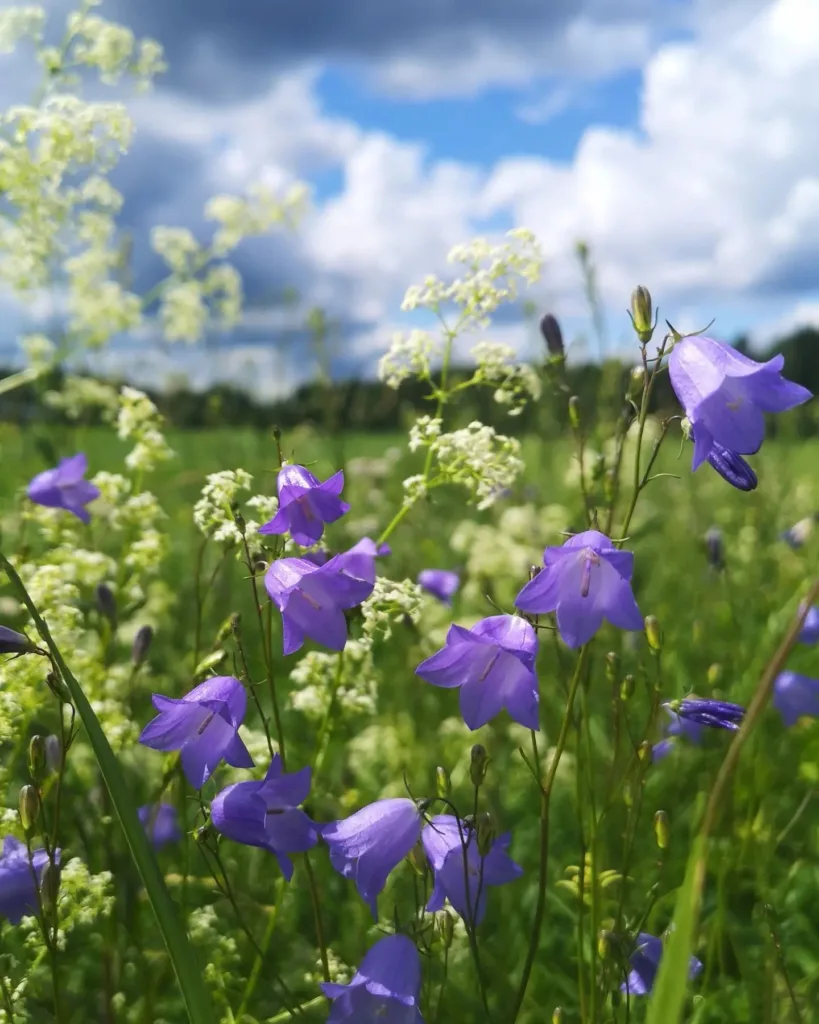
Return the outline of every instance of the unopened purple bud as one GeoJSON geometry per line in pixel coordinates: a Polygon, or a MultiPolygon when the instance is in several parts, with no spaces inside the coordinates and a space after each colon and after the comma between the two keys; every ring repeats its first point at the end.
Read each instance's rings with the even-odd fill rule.
{"type": "Polygon", "coordinates": [[[557,320],[552,314],[545,314],[540,321],[540,331],[546,343],[549,354],[555,357],[565,357],[565,349],[561,329],[557,320]]]}
{"type": "Polygon", "coordinates": [[[95,595],[97,606],[100,612],[112,625],[116,622],[117,614],[117,608],[114,594],[110,587],[104,583],[100,583],[95,590],[95,595]]]}
{"type": "Polygon", "coordinates": [[[709,564],[716,570],[721,570],[725,567],[724,554],[723,537],[722,532],[718,527],[714,526],[709,529],[705,535],[705,540],[709,564]]]}
{"type": "Polygon", "coordinates": [[[0,626],[0,655],[5,654],[14,654],[18,655],[35,652],[36,648],[27,637],[5,626],[0,626]]]}
{"type": "Polygon", "coordinates": [[[139,667],[144,661],[149,651],[153,638],[154,633],[153,628],[149,625],[141,626],[135,635],[132,647],[132,662],[135,667],[139,667]]]}
{"type": "Polygon", "coordinates": [[[49,770],[55,774],[60,771],[62,760],[62,749],[60,740],[57,736],[52,734],[46,737],[44,742],[45,762],[49,770]]]}

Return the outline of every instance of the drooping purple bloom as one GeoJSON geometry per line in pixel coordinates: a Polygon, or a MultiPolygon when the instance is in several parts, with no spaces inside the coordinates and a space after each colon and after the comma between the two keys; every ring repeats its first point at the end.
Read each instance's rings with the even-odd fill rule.
{"type": "Polygon", "coordinates": [[[238,732],[246,711],[246,693],[240,681],[230,676],[207,679],[179,700],[154,693],[151,702],[160,713],[143,730],[139,742],[153,749],[163,751],[181,751],[181,762],[188,781],[196,789],[200,789],[213,773],[222,759],[236,768],[253,767],[253,761],[238,732]]]}
{"type": "Polygon", "coordinates": [[[99,488],[84,479],[87,469],[87,457],[83,452],[73,456],[62,459],[57,467],[38,474],[29,483],[27,492],[29,499],[35,503],[46,507],[62,509],[72,513],[85,523],[90,522],[90,514],[85,506],[100,496],[99,488]]]}
{"type": "Polygon", "coordinates": [[[265,575],[265,588],[282,615],[283,629],[283,651],[286,656],[299,650],[307,637],[333,650],[343,651],[347,638],[347,628],[344,610],[360,605],[372,592],[375,579],[375,556],[381,552],[370,538],[364,538],[348,551],[335,556],[320,567],[305,558],[284,558],[272,562],[265,575]]]}
{"type": "Polygon", "coordinates": [[[672,386],[694,429],[694,452],[692,469],[696,470],[712,451],[715,442],[725,449],[740,455],[755,453],[761,447],[764,437],[764,412],[784,412],[812,398],[807,389],[782,377],[784,358],[779,355],[765,363],[759,363],[743,355],[730,345],[704,336],[692,336],[676,341],[669,359],[669,369],[672,386]]]}
{"type": "Polygon", "coordinates": [[[470,629],[453,624],[448,631],[445,646],[417,667],[416,674],[433,685],[448,688],[460,687],[460,709],[465,722],[471,730],[480,728],[505,708],[514,720],[530,729],[539,730],[538,712],[539,696],[534,664],[537,651],[537,637],[532,626],[523,618],[507,615],[484,618],[470,629]]]}
{"type": "Polygon", "coordinates": [[[680,731],[688,734],[689,738],[693,738],[686,727],[695,724],[733,731],[737,731],[745,713],[745,708],[733,703],[714,700],[694,698],[686,698],[678,701],[668,702],[663,705],[666,709],[677,715],[680,720],[680,731]]]}
{"type": "Polygon", "coordinates": [[[716,441],[712,441],[712,446],[706,458],[710,465],[730,484],[737,489],[747,492],[755,489],[758,485],[758,479],[756,473],[743,457],[736,452],[723,446],[716,441]]]}
{"type": "Polygon", "coordinates": [[[451,604],[452,598],[459,588],[460,582],[458,574],[454,572],[440,569],[425,569],[418,573],[417,583],[423,590],[435,597],[444,604],[451,604]]]}
{"type": "Polygon", "coordinates": [[[812,645],[819,642],[819,606],[812,606],[808,611],[798,638],[799,642],[806,644],[812,645]]]}
{"type": "Polygon", "coordinates": [[[282,534],[289,531],[294,542],[304,547],[310,547],[321,539],[325,525],[335,522],[348,512],[350,506],[339,497],[344,485],[344,471],[338,472],[322,483],[305,467],[297,465],[286,465],[280,470],[277,480],[279,507],[275,517],[258,529],[259,534],[282,534]]]}
{"type": "Polygon", "coordinates": [[[797,522],[791,527],[781,533],[780,538],[786,542],[792,549],[797,550],[801,548],[810,539],[815,527],[815,516],[810,516],[802,519],[797,522]]]}
{"type": "Polygon", "coordinates": [[[377,897],[384,887],[389,874],[410,852],[420,836],[422,825],[421,811],[416,803],[408,798],[389,798],[374,802],[345,819],[323,826],[321,833],[330,848],[330,859],[336,870],[354,881],[360,894],[377,919],[377,897]]]}
{"type": "Polygon", "coordinates": [[[171,843],[177,842],[181,839],[183,834],[178,822],[177,812],[173,805],[164,803],[144,805],[138,809],[138,816],[144,828],[156,851],[171,843]]]}
{"type": "MultiPolygon", "coordinates": [[[[48,863],[48,855],[44,849],[34,850],[30,861],[26,845],[15,837],[6,836],[3,843],[3,849],[0,858],[0,916],[4,917],[12,924],[18,924],[23,916],[36,914],[38,909],[37,894],[32,873],[32,863],[39,885],[45,867],[48,863]]],[[[54,854],[56,864],[60,863],[60,849],[55,849],[54,854]]]]}
{"type": "MultiPolygon", "coordinates": [[[[663,944],[662,940],[647,933],[638,933],[636,948],[630,958],[631,970],[625,983],[621,984],[621,990],[632,996],[641,996],[649,994],[653,987],[663,953],[663,944]]],[[[702,969],[702,963],[692,955],[689,967],[689,979],[695,978],[702,969]]]]}
{"type": "Polygon", "coordinates": [[[307,767],[295,773],[283,773],[280,755],[275,754],[263,781],[247,780],[225,787],[213,800],[211,807],[211,819],[214,826],[220,833],[237,842],[266,849],[275,855],[286,879],[290,880],[293,873],[293,865],[288,854],[305,852],[317,844],[319,828],[298,805],[308,799],[311,782],[311,768],[307,767]]]}
{"type": "Polygon", "coordinates": [[[815,679],[790,671],[784,671],[778,675],[775,681],[772,703],[779,712],[786,727],[794,726],[802,716],[819,717],[819,679],[815,679]]]}
{"type": "Polygon", "coordinates": [[[34,652],[37,648],[26,636],[15,631],[5,626],[0,625],[0,655],[12,654],[17,655],[21,655],[34,652]]]}
{"type": "Polygon", "coordinates": [[[327,1024],[341,1024],[348,1021],[352,1024],[425,1024],[418,1006],[421,978],[420,958],[415,944],[406,936],[395,934],[380,939],[367,953],[350,984],[322,983],[320,987],[333,1004],[327,1024]]]}
{"type": "Polygon", "coordinates": [[[573,648],[580,647],[591,639],[606,619],[614,626],[627,630],[643,630],[644,621],[634,598],[630,583],[633,572],[633,553],[616,549],[609,538],[594,529],[572,536],[561,547],[547,547],[544,552],[544,569],[522,588],[515,601],[516,607],[529,614],[544,614],[556,611],[558,631],[566,644],[573,648]]]}
{"type": "Polygon", "coordinates": [[[426,908],[429,913],[442,909],[447,899],[459,915],[469,923],[480,924],[485,914],[487,887],[506,884],[522,876],[523,870],[506,852],[511,841],[509,833],[498,837],[484,858],[479,854],[475,829],[469,829],[452,815],[438,815],[422,830],[422,842],[426,856],[434,873],[434,887],[426,908]],[[464,845],[466,845],[466,871],[464,861],[464,845]]]}
{"type": "Polygon", "coordinates": [[[699,745],[702,740],[702,736],[705,725],[697,721],[682,717],[665,704],[664,709],[669,717],[665,730],[667,738],[661,740],[652,747],[652,761],[657,762],[671,752],[676,742],[678,737],[684,737],[695,745],[699,745]]]}
{"type": "Polygon", "coordinates": [[[725,568],[725,556],[722,531],[717,526],[712,526],[706,531],[705,540],[708,562],[712,568],[719,571],[725,568]]]}

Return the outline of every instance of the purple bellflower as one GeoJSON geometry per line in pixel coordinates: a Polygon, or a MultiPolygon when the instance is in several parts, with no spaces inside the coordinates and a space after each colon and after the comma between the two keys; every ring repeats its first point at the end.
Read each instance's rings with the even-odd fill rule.
{"type": "Polygon", "coordinates": [[[214,826],[220,833],[237,842],[266,849],[275,855],[286,879],[290,880],[293,873],[293,865],[288,854],[305,852],[317,844],[319,831],[316,825],[298,805],[308,799],[311,782],[311,768],[307,767],[295,773],[283,773],[280,755],[275,754],[263,781],[250,780],[239,782],[225,788],[212,800],[211,819],[214,826]]]}
{"type": "Polygon", "coordinates": [[[369,597],[373,590],[375,578],[375,556],[383,552],[368,538],[364,538],[348,551],[334,556],[321,567],[306,558],[284,558],[272,562],[265,575],[265,586],[271,599],[282,614],[283,630],[283,654],[288,655],[300,649],[307,637],[333,650],[342,651],[347,641],[347,625],[343,610],[357,606],[369,597]]]}
{"type": "Polygon", "coordinates": [[[819,680],[789,671],[784,671],[778,675],[774,683],[773,704],[780,714],[785,726],[794,726],[802,716],[819,717],[819,680]]]}
{"type": "Polygon", "coordinates": [[[810,538],[814,530],[816,517],[810,516],[798,521],[791,527],[784,531],[780,535],[780,539],[784,540],[792,549],[797,550],[801,548],[810,538]]]}
{"type": "Polygon", "coordinates": [[[736,452],[721,445],[713,440],[712,446],[706,458],[709,463],[729,484],[738,489],[746,492],[756,489],[758,482],[756,473],[743,457],[736,452]]]}
{"type": "MultiPolygon", "coordinates": [[[[621,990],[632,996],[642,996],[651,993],[663,953],[663,944],[662,940],[647,933],[638,933],[636,948],[630,958],[631,970],[625,983],[621,984],[621,990]]],[[[702,963],[692,955],[689,965],[689,979],[695,978],[702,969],[702,963]]]]}
{"type": "Polygon", "coordinates": [[[320,987],[333,1004],[327,1024],[377,1024],[425,1024],[418,1006],[421,977],[421,964],[416,945],[404,935],[394,934],[380,939],[367,953],[349,984],[322,983],[320,987]]]}
{"type": "Polygon", "coordinates": [[[458,574],[454,572],[440,569],[425,569],[418,573],[417,584],[425,591],[436,598],[441,602],[448,605],[452,603],[452,598],[459,588],[460,582],[458,574]]]}
{"type": "Polygon", "coordinates": [[[310,547],[321,539],[325,525],[336,521],[349,511],[350,506],[339,497],[344,485],[344,475],[341,470],[322,483],[302,465],[286,465],[280,471],[277,478],[277,488],[279,499],[279,507],[275,517],[258,529],[259,534],[282,534],[289,531],[294,542],[302,547],[310,547]]]}
{"type": "Polygon", "coordinates": [[[460,708],[465,722],[471,730],[480,728],[505,708],[513,719],[527,728],[538,731],[538,685],[534,667],[537,650],[537,638],[533,627],[523,618],[507,615],[484,618],[470,629],[452,624],[447,635],[445,646],[417,667],[416,674],[433,685],[449,688],[460,687],[460,708]]]}
{"type": "Polygon", "coordinates": [[[808,611],[798,638],[799,642],[811,645],[819,643],[819,606],[812,606],[808,611]]]}
{"type": "Polygon", "coordinates": [[[434,874],[434,887],[426,908],[429,913],[442,909],[447,899],[459,915],[468,923],[480,924],[485,914],[487,887],[502,885],[522,877],[523,870],[506,852],[511,841],[509,833],[495,839],[486,857],[481,857],[478,850],[476,832],[461,823],[460,830],[457,819],[450,815],[440,815],[433,818],[422,830],[423,848],[434,874]],[[466,847],[466,871],[464,861],[464,843],[466,847]]]}
{"type": "Polygon", "coordinates": [[[703,731],[706,727],[701,723],[682,717],[674,711],[667,704],[663,707],[670,719],[665,728],[666,737],[652,747],[652,760],[656,762],[670,753],[677,741],[677,737],[684,737],[697,746],[701,743],[703,731]]]}
{"type": "MultiPolygon", "coordinates": [[[[11,924],[18,924],[23,916],[37,913],[38,905],[32,867],[39,883],[48,860],[48,855],[44,849],[34,850],[30,861],[26,844],[12,836],[6,836],[3,842],[3,849],[0,855],[0,916],[5,917],[11,924]]],[[[60,863],[60,849],[55,849],[54,854],[56,864],[60,863]]]]}
{"type": "Polygon", "coordinates": [[[422,827],[421,811],[416,803],[408,798],[389,798],[374,802],[345,819],[323,826],[321,830],[322,837],[329,845],[331,863],[343,876],[354,881],[360,894],[377,919],[377,897],[384,887],[389,874],[410,852],[419,839],[422,827]]]}
{"type": "Polygon", "coordinates": [[[240,681],[230,675],[211,678],[198,685],[180,700],[157,694],[152,695],[152,703],[159,713],[145,728],[139,738],[139,742],[153,749],[163,751],[181,751],[182,766],[189,783],[199,790],[213,773],[222,759],[236,768],[253,767],[253,761],[238,732],[246,711],[246,693],[240,681]]]}
{"type": "Polygon", "coordinates": [[[177,811],[171,804],[164,803],[144,805],[138,809],[138,816],[155,850],[159,850],[166,845],[177,842],[181,839],[183,834],[179,826],[177,811]]]}
{"type": "Polygon", "coordinates": [[[90,514],[85,506],[100,496],[100,490],[84,478],[87,471],[87,457],[83,452],[61,460],[57,467],[43,472],[35,476],[28,485],[27,494],[32,502],[46,507],[63,509],[73,514],[86,524],[90,522],[90,514]]]}
{"type": "Polygon", "coordinates": [[[759,363],[743,355],[730,345],[704,336],[693,336],[677,340],[669,358],[669,369],[672,386],[694,429],[694,452],[692,468],[696,470],[710,455],[715,442],[723,449],[739,455],[752,454],[760,450],[764,437],[764,412],[784,412],[803,403],[813,396],[807,389],[782,377],[784,358],[779,355],[765,363],[759,363]]]}
{"type": "Polygon", "coordinates": [[[733,731],[737,731],[745,713],[745,708],[733,703],[714,700],[694,698],[685,698],[678,701],[668,702],[663,705],[668,711],[676,714],[680,721],[680,732],[685,733],[696,742],[700,737],[694,738],[690,730],[690,725],[694,724],[733,731]]]}
{"type": "Polygon", "coordinates": [[[634,598],[630,583],[633,571],[634,554],[616,549],[609,538],[594,529],[572,536],[561,547],[547,547],[544,552],[544,569],[524,586],[515,600],[516,607],[529,614],[557,613],[557,626],[561,637],[569,647],[577,648],[589,641],[599,629],[605,619],[618,628],[637,631],[644,629],[644,621],[634,598]]]}

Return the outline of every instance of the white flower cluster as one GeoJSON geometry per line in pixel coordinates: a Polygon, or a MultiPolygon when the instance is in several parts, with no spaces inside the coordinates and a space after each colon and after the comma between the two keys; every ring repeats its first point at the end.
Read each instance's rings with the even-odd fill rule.
{"type": "Polygon", "coordinates": [[[408,619],[415,625],[419,622],[424,601],[423,591],[416,583],[408,579],[398,582],[377,576],[371,596],[361,606],[363,617],[362,631],[363,635],[362,643],[368,646],[372,646],[376,638],[390,639],[394,626],[408,619]]]}
{"type": "Polygon", "coordinates": [[[116,389],[111,385],[93,378],[69,375],[64,378],[61,390],[48,390],[42,398],[47,406],[60,410],[70,419],[76,420],[89,410],[100,410],[106,420],[110,420],[116,414],[119,404],[119,397],[116,389]]]}
{"type": "MultiPolygon", "coordinates": [[[[351,981],[354,971],[335,953],[333,949],[328,947],[326,951],[327,955],[327,962],[331,983],[347,985],[351,981]]],[[[315,963],[314,970],[305,972],[304,981],[314,988],[324,981],[323,963],[318,958],[315,963]]]]}
{"type": "Polygon", "coordinates": [[[206,963],[204,977],[208,984],[215,999],[225,1007],[229,1006],[232,982],[236,975],[241,959],[236,941],[230,930],[220,918],[212,904],[207,904],[192,910],[188,918],[188,930],[192,942],[201,949],[202,960],[206,963]]]}
{"type": "Polygon", "coordinates": [[[280,199],[269,187],[260,183],[250,186],[245,196],[217,195],[209,200],[205,208],[205,216],[219,225],[212,243],[213,252],[217,255],[224,255],[236,247],[243,239],[264,234],[277,224],[292,224],[298,221],[305,208],[308,197],[307,187],[300,183],[294,186],[280,199]]]}
{"type": "Polygon", "coordinates": [[[471,354],[478,366],[473,379],[475,384],[490,384],[495,386],[494,399],[499,404],[509,406],[509,415],[520,415],[529,399],[537,400],[541,397],[542,385],[540,376],[530,364],[515,362],[515,349],[503,344],[483,340],[472,349],[471,354]]]}
{"type": "MultiPolygon", "coordinates": [[[[101,80],[107,84],[114,84],[126,73],[130,73],[144,84],[148,84],[153,77],[166,69],[162,47],[153,39],[136,40],[130,29],[96,15],[79,10],[70,14],[67,23],[67,30],[71,37],[71,43],[68,49],[67,62],[95,68],[99,71],[101,80]]],[[[87,6],[96,5],[97,0],[87,6]]]]}
{"type": "Polygon", "coordinates": [[[41,5],[22,5],[8,8],[0,11],[0,54],[8,54],[13,52],[18,42],[25,37],[30,37],[36,41],[40,40],[45,22],[45,11],[41,5]]]}
{"type": "Polygon", "coordinates": [[[450,251],[447,261],[463,265],[463,275],[448,283],[434,276],[427,277],[422,285],[409,287],[402,304],[402,310],[407,311],[422,307],[437,311],[450,302],[460,307],[460,324],[486,328],[489,316],[504,302],[516,299],[518,295],[518,280],[533,283],[539,279],[542,263],[540,250],[533,234],[525,229],[514,229],[507,233],[508,242],[493,246],[486,238],[477,238],[467,245],[458,245],[450,251]]]}
{"type": "Polygon", "coordinates": [[[410,451],[414,452],[423,447],[428,447],[440,437],[442,428],[442,420],[426,415],[418,418],[410,429],[408,444],[410,451]]]}
{"type": "Polygon", "coordinates": [[[191,231],[186,228],[175,228],[163,226],[158,226],[151,230],[150,239],[151,249],[161,257],[172,271],[179,273],[188,273],[192,271],[196,257],[200,256],[201,248],[191,231]]]}
{"type": "Polygon", "coordinates": [[[169,459],[174,455],[161,431],[163,420],[155,404],[142,391],[126,386],[121,391],[119,412],[117,420],[117,434],[121,440],[135,440],[135,448],[126,456],[125,463],[130,471],[145,472],[153,471],[160,463],[169,459]]]}
{"type": "Polygon", "coordinates": [[[342,715],[371,714],[375,713],[378,688],[378,679],[369,644],[354,640],[348,640],[342,661],[337,654],[310,651],[299,660],[291,672],[290,681],[294,686],[289,695],[291,706],[313,720],[320,721],[327,712],[335,693],[335,702],[342,715]]]}
{"type": "Polygon", "coordinates": [[[395,332],[392,337],[390,348],[380,360],[378,366],[379,379],[387,384],[390,388],[397,389],[403,381],[413,376],[422,379],[429,379],[432,359],[440,349],[440,343],[427,331],[416,329],[409,332],[395,332]]]}
{"type": "Polygon", "coordinates": [[[208,476],[200,497],[193,510],[193,521],[201,532],[219,542],[240,543],[242,538],[231,507],[242,491],[249,491],[252,485],[252,475],[242,469],[219,471],[208,476]]]}

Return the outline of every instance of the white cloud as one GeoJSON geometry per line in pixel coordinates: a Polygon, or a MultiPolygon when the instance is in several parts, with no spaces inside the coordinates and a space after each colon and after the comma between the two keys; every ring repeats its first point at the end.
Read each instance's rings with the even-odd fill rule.
{"type": "Polygon", "coordinates": [[[754,345],[761,347],[768,345],[780,338],[803,328],[812,328],[819,329],[819,298],[798,302],[788,313],[774,320],[762,324],[751,332],[751,340],[754,345]]]}
{"type": "Polygon", "coordinates": [[[568,109],[574,101],[575,95],[574,91],[568,86],[560,86],[552,89],[537,99],[523,103],[516,110],[516,116],[525,123],[533,125],[544,125],[568,109]]]}

